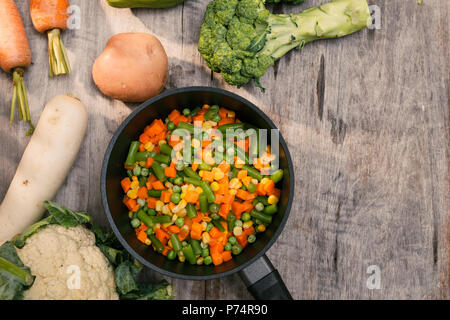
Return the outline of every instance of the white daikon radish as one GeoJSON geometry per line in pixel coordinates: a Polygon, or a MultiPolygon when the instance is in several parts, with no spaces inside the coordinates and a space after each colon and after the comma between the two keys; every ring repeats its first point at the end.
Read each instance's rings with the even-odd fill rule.
{"type": "Polygon", "coordinates": [[[43,203],[46,200],[52,200],[65,180],[68,173],[72,166],[83,141],[87,129],[88,115],[85,106],[77,99],[68,95],[59,95],[50,100],[45,107],[40,118],[35,131],[28,145],[25,150],[14,177],[0,207],[0,245],[23,231],[29,226],[41,218],[45,210],[43,203]]]}

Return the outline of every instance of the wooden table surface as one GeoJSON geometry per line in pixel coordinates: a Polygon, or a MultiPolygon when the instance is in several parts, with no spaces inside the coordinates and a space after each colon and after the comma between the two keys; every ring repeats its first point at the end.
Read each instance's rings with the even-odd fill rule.
{"type": "MultiPolygon", "coordinates": [[[[289,54],[268,70],[262,81],[267,89],[265,93],[250,85],[240,89],[225,85],[219,75],[212,76],[196,48],[200,26],[207,0],[187,0],[185,4],[168,10],[134,10],[109,8],[103,0],[70,0],[81,9],[81,28],[65,32],[63,38],[68,49],[73,71],[72,75],[49,79],[47,75],[47,40],[32,28],[27,1],[18,2],[33,52],[33,63],[26,75],[32,119],[36,123],[45,104],[55,94],[70,93],[80,98],[90,110],[88,132],[74,167],[55,200],[73,209],[88,210],[100,225],[107,226],[99,191],[101,165],[105,149],[116,128],[136,106],[108,99],[97,90],[91,78],[91,66],[111,35],[121,32],[151,32],[161,40],[169,56],[169,78],[166,89],[197,85],[220,87],[233,91],[252,101],[270,116],[287,140],[294,161],[296,180],[296,193],[290,219],[284,231],[268,255],[283,277],[295,299],[449,299],[450,292],[449,145],[449,2],[445,0],[424,0],[420,7],[415,0],[368,1],[379,6],[381,13],[381,29],[363,31],[343,39],[316,42],[289,54]],[[381,289],[368,289],[369,266],[379,266],[381,289]]],[[[0,77],[0,96],[2,107],[0,115],[0,195],[4,195],[29,138],[25,136],[26,124],[8,124],[11,91],[11,77],[3,73],[0,77]]],[[[251,297],[236,274],[219,280],[197,282],[168,279],[175,285],[178,299],[242,299],[251,297]]],[[[298,7],[278,6],[276,12],[294,12],[325,1],[308,0],[298,7]]],[[[158,281],[163,276],[147,269],[146,278],[158,281]]]]}

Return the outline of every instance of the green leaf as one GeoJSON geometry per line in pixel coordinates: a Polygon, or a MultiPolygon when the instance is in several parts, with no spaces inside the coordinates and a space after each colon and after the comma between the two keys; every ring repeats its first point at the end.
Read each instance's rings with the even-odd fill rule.
{"type": "Polygon", "coordinates": [[[121,296],[121,299],[128,300],[169,300],[173,298],[173,288],[165,279],[156,285],[148,284],[139,284],[139,291],[129,293],[121,296]]]}
{"type": "Polygon", "coordinates": [[[16,250],[11,242],[5,242],[0,248],[0,300],[5,300],[22,299],[23,295],[23,291],[32,285],[34,278],[31,274],[29,268],[25,267],[17,254],[16,250]]]}
{"type": "Polygon", "coordinates": [[[128,261],[120,264],[115,270],[115,279],[118,292],[123,295],[139,289],[136,283],[134,275],[132,271],[132,264],[128,261]]]}
{"type": "Polygon", "coordinates": [[[75,227],[80,224],[84,224],[91,223],[92,219],[90,215],[86,212],[75,212],[62,206],[50,201],[45,201],[44,204],[50,215],[55,219],[57,223],[65,227],[66,228],[75,227]]]}

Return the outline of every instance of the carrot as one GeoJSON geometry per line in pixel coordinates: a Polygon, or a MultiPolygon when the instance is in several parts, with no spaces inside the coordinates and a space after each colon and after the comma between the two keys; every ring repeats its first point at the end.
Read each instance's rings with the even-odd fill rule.
{"type": "Polygon", "coordinates": [[[154,159],[149,157],[150,158],[147,158],[145,166],[147,168],[151,168],[151,167],[153,163],[154,159]]]}
{"type": "Polygon", "coordinates": [[[49,62],[50,66],[49,71],[51,78],[55,75],[66,74],[70,73],[71,70],[66,51],[61,39],[61,31],[64,31],[67,27],[67,23],[69,16],[68,12],[69,4],[68,0],[30,0],[30,13],[34,27],[38,32],[43,33],[47,31],[49,51],[49,62]]]}
{"type": "Polygon", "coordinates": [[[123,189],[124,192],[127,193],[131,187],[131,180],[127,177],[125,178],[121,181],[121,185],[123,189]]]}
{"type": "Polygon", "coordinates": [[[177,174],[177,173],[176,169],[171,167],[166,167],[165,169],[164,167],[164,172],[166,177],[168,177],[175,178],[177,174]]]}
{"type": "Polygon", "coordinates": [[[137,235],[138,240],[143,243],[145,243],[145,242],[147,239],[147,235],[145,231],[140,231],[137,235]]]}
{"type": "Polygon", "coordinates": [[[136,203],[138,202],[134,199],[128,199],[125,203],[125,204],[128,208],[129,210],[133,212],[137,212],[139,208],[139,204],[136,203]]]}
{"type": "Polygon", "coordinates": [[[158,240],[164,245],[166,245],[170,237],[169,236],[165,231],[160,228],[155,228],[155,235],[158,240]]]}
{"type": "Polygon", "coordinates": [[[137,194],[138,198],[142,199],[146,199],[150,196],[148,196],[148,191],[146,187],[140,187],[138,190],[137,194]]]}
{"type": "Polygon", "coordinates": [[[152,185],[153,189],[157,190],[161,190],[165,188],[164,187],[163,183],[159,180],[152,182],[152,185]]]}
{"type": "Polygon", "coordinates": [[[222,254],[223,261],[226,262],[232,259],[231,251],[224,251],[222,254]]]}
{"type": "Polygon", "coordinates": [[[167,230],[172,233],[179,233],[181,229],[176,225],[172,225],[168,227],[167,230]]]}
{"type": "Polygon", "coordinates": [[[147,204],[149,208],[155,209],[156,207],[156,202],[158,199],[151,197],[147,199],[147,204]]]}
{"type": "Polygon", "coordinates": [[[198,201],[199,197],[199,195],[197,191],[189,191],[185,194],[184,199],[185,201],[189,203],[196,203],[198,201]]]}
{"type": "Polygon", "coordinates": [[[161,201],[165,202],[163,203],[168,203],[170,202],[171,194],[172,194],[171,191],[167,191],[165,190],[161,192],[161,198],[160,196],[161,201]]]}
{"type": "Polygon", "coordinates": [[[221,231],[216,227],[213,227],[209,232],[210,236],[215,239],[216,239],[223,235],[221,231]]]}
{"type": "Polygon", "coordinates": [[[27,121],[31,128],[27,133],[28,136],[35,130],[31,120],[25,84],[23,77],[24,72],[30,65],[32,56],[24,25],[14,0],[0,0],[0,66],[5,72],[13,74],[13,94],[11,106],[10,123],[13,123],[16,104],[18,105],[19,120],[27,121]]]}

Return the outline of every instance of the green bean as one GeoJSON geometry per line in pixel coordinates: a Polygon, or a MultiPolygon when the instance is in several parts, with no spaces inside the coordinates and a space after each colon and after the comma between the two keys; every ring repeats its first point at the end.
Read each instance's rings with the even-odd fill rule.
{"type": "Polygon", "coordinates": [[[132,170],[127,170],[127,174],[130,179],[133,177],[133,173],[132,170]]]}
{"type": "Polygon", "coordinates": [[[210,221],[208,224],[207,222],[206,232],[209,232],[214,226],[210,221]]]}
{"type": "Polygon", "coordinates": [[[176,225],[181,228],[181,226],[182,228],[185,222],[185,219],[182,217],[178,217],[175,221],[175,225],[176,225]]]}
{"type": "Polygon", "coordinates": [[[153,158],[154,160],[168,165],[171,161],[171,160],[170,156],[164,154],[158,153],[160,154],[156,154],[153,158]]]}
{"type": "Polygon", "coordinates": [[[180,240],[179,239],[177,234],[171,234],[170,239],[172,246],[175,251],[175,252],[179,252],[182,249],[180,240]]]}
{"type": "Polygon", "coordinates": [[[160,145],[160,150],[162,153],[167,155],[170,156],[172,155],[172,150],[173,150],[171,146],[167,143],[165,143],[160,145]]]}
{"type": "Polygon", "coordinates": [[[255,234],[250,234],[247,239],[248,243],[254,243],[256,241],[256,237],[255,234]]]}
{"type": "Polygon", "coordinates": [[[135,161],[139,162],[144,161],[145,161],[149,158],[153,158],[156,154],[155,152],[149,152],[145,151],[147,152],[137,152],[136,155],[135,161]]]}
{"type": "Polygon", "coordinates": [[[266,214],[271,215],[275,214],[278,210],[277,204],[272,204],[270,205],[265,207],[263,212],[266,214]]]}
{"type": "Polygon", "coordinates": [[[164,251],[164,247],[162,243],[158,240],[154,234],[151,234],[147,236],[151,241],[152,245],[154,246],[158,253],[162,253],[164,251]]]}
{"type": "Polygon", "coordinates": [[[154,223],[151,217],[149,215],[148,216],[144,210],[140,209],[137,213],[137,217],[147,226],[149,227],[153,227],[154,225],[154,223]]]}
{"type": "Polygon", "coordinates": [[[232,244],[228,242],[227,242],[224,247],[224,250],[227,251],[231,251],[232,247],[232,244]]]}
{"type": "Polygon", "coordinates": [[[205,258],[205,257],[209,256],[210,252],[209,254],[209,250],[208,248],[204,248],[203,250],[202,248],[201,255],[201,256],[205,258]]]}
{"type": "Polygon", "coordinates": [[[164,173],[164,170],[158,162],[154,161],[152,164],[152,169],[154,173],[159,180],[163,182],[167,179],[164,173]]]}
{"type": "Polygon", "coordinates": [[[182,250],[185,257],[191,265],[192,264],[196,264],[196,258],[194,254],[192,246],[190,244],[183,248],[182,250]]]}
{"type": "Polygon", "coordinates": [[[170,131],[175,129],[175,124],[171,121],[169,121],[167,125],[167,129],[170,130],[170,131]]]}
{"type": "Polygon", "coordinates": [[[216,203],[213,203],[209,205],[209,211],[212,213],[218,213],[220,210],[220,205],[216,203]]]}
{"type": "Polygon", "coordinates": [[[162,190],[158,190],[152,189],[147,192],[150,197],[159,198],[161,197],[162,190]]]}
{"type": "Polygon", "coordinates": [[[177,129],[183,129],[187,131],[191,134],[194,134],[194,126],[192,124],[184,122],[179,122],[177,129]]]}
{"type": "Polygon", "coordinates": [[[200,245],[200,243],[199,241],[195,239],[191,239],[191,244],[193,251],[194,254],[196,255],[200,255],[202,253],[202,249],[200,245]]]}
{"type": "Polygon", "coordinates": [[[185,183],[193,184],[195,186],[201,186],[201,180],[196,178],[193,178],[185,176],[183,179],[185,183]]]}
{"type": "Polygon", "coordinates": [[[205,194],[209,203],[213,203],[216,199],[214,194],[209,184],[205,181],[201,181],[200,183],[200,187],[204,190],[203,191],[202,193],[206,193],[205,194]]]}
{"type": "Polygon", "coordinates": [[[173,260],[175,259],[177,254],[176,253],[174,250],[170,250],[167,255],[167,257],[169,260],[173,260]]]}
{"type": "Polygon", "coordinates": [[[199,107],[194,108],[191,112],[190,115],[193,116],[197,115],[197,113],[202,109],[199,107]]]}
{"type": "Polygon", "coordinates": [[[258,196],[252,201],[253,205],[255,205],[260,202],[261,203],[265,206],[269,205],[268,200],[268,198],[264,196],[258,196]]]}
{"type": "Polygon", "coordinates": [[[222,134],[226,134],[227,129],[228,130],[232,130],[235,131],[241,129],[243,130],[245,124],[243,123],[234,123],[230,124],[226,124],[218,127],[218,129],[222,134]]]}
{"type": "Polygon", "coordinates": [[[208,203],[207,198],[205,194],[201,193],[199,196],[200,208],[200,212],[205,213],[209,212],[208,211],[208,203]]]}
{"type": "Polygon", "coordinates": [[[206,163],[204,162],[203,162],[199,164],[199,170],[203,170],[210,171],[212,170],[212,167],[206,163]]]}
{"type": "Polygon", "coordinates": [[[228,242],[233,245],[234,245],[238,242],[237,241],[236,237],[232,236],[231,235],[228,239],[228,242]]]}
{"type": "Polygon", "coordinates": [[[275,184],[282,180],[284,173],[282,169],[280,169],[278,170],[271,175],[270,178],[275,184]]]}
{"type": "Polygon", "coordinates": [[[258,219],[264,223],[270,224],[272,221],[272,216],[268,215],[258,211],[254,210],[253,209],[250,213],[250,214],[253,218],[258,219]]]}
{"type": "Polygon", "coordinates": [[[197,216],[197,212],[195,207],[192,203],[188,203],[186,206],[186,213],[189,218],[193,218],[197,216]]]}
{"type": "Polygon", "coordinates": [[[151,218],[154,224],[159,223],[164,224],[162,223],[167,223],[171,222],[172,218],[171,216],[167,215],[162,215],[158,216],[152,216],[151,218]]]}
{"type": "Polygon", "coordinates": [[[231,212],[230,212],[227,217],[228,226],[228,230],[233,230],[236,218],[234,214],[231,212]]]}
{"type": "Polygon", "coordinates": [[[212,220],[213,225],[218,228],[221,232],[225,232],[225,229],[222,225],[218,220],[212,220]]]}
{"type": "Polygon", "coordinates": [[[136,154],[138,151],[140,144],[140,142],[138,141],[133,141],[130,146],[128,154],[126,160],[125,165],[129,167],[134,166],[134,165],[136,161],[136,154]]]}
{"type": "Polygon", "coordinates": [[[148,208],[147,210],[147,214],[151,216],[155,216],[156,214],[156,210],[152,208],[148,208]]]}
{"type": "Polygon", "coordinates": [[[263,177],[262,175],[257,169],[250,165],[246,164],[242,167],[243,170],[247,170],[247,174],[251,177],[256,179],[259,181],[263,179],[263,177]]]}
{"type": "Polygon", "coordinates": [[[217,110],[215,110],[210,108],[209,110],[205,112],[204,117],[203,117],[205,121],[211,120],[214,116],[215,115],[217,114],[217,110]]]}
{"type": "Polygon", "coordinates": [[[134,176],[139,176],[141,173],[141,167],[138,165],[136,165],[133,169],[132,171],[134,176]]]}
{"type": "Polygon", "coordinates": [[[145,186],[147,181],[147,177],[145,176],[143,176],[139,178],[139,186],[141,187],[145,186]]]}
{"type": "Polygon", "coordinates": [[[200,180],[202,178],[190,167],[185,167],[183,170],[183,171],[186,175],[187,176],[191,178],[195,178],[200,180]]]}

